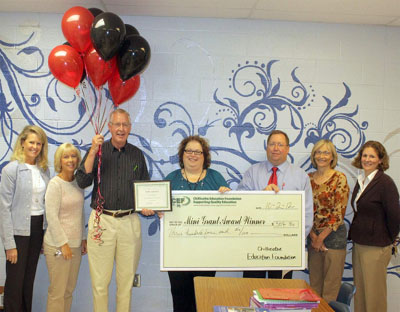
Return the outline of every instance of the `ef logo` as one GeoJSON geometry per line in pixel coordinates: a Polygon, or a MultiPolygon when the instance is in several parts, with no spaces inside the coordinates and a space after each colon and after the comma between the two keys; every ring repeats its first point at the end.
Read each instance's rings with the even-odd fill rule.
{"type": "Polygon", "coordinates": [[[186,206],[190,204],[190,198],[186,196],[181,196],[177,197],[174,197],[172,200],[173,204],[177,206],[177,207],[186,206]]]}

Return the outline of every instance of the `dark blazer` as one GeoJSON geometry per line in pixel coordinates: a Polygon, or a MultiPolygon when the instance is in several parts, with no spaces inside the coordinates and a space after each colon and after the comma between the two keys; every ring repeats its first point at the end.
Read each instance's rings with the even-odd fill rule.
{"type": "MultiPolygon", "coordinates": [[[[349,239],[358,244],[383,247],[391,244],[399,233],[400,223],[400,215],[399,194],[396,186],[393,180],[387,175],[383,171],[379,170],[363,192],[357,202],[357,212],[354,211],[354,217],[349,232],[349,239]]],[[[354,210],[354,202],[361,185],[357,182],[352,195],[351,204],[354,210]]]]}

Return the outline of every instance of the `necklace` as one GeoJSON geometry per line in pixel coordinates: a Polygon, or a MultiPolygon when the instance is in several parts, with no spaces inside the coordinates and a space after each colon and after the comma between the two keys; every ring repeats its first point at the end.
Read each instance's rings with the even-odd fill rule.
{"type": "Polygon", "coordinates": [[[334,170],[329,170],[323,173],[319,173],[321,172],[316,171],[313,178],[315,183],[319,185],[324,183],[331,179],[335,172],[334,170]]]}
{"type": "MultiPolygon", "coordinates": [[[[184,180],[186,181],[187,185],[190,190],[196,190],[198,186],[200,179],[203,173],[204,169],[201,170],[203,171],[201,171],[199,176],[196,182],[190,182],[185,169],[183,167],[185,178],[184,180]],[[192,189],[192,185],[194,185],[193,187],[192,189]]],[[[203,185],[203,180],[202,183],[203,185]]],[[[182,187],[183,189],[183,184],[182,187]]]]}

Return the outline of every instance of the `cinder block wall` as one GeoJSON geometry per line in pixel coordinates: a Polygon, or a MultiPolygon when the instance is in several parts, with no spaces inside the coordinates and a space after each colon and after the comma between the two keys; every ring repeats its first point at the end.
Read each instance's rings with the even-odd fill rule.
{"type": "MultiPolygon", "coordinates": [[[[134,98],[120,106],[131,113],[134,124],[130,141],[145,151],[153,179],[159,179],[178,167],[176,156],[177,146],[183,136],[200,133],[208,138],[212,147],[213,167],[223,173],[233,189],[251,163],[265,159],[264,147],[267,134],[274,127],[287,131],[292,142],[290,160],[310,171],[309,153],[317,139],[324,136],[332,138],[340,151],[339,170],[345,172],[352,187],[358,172],[349,164],[360,145],[366,140],[374,139],[383,142],[391,155],[391,167],[388,172],[399,186],[399,117],[398,92],[400,84],[400,28],[374,26],[239,20],[136,17],[123,17],[124,22],[135,26],[152,46],[152,57],[148,69],[141,77],[141,88],[134,98]]],[[[79,102],[73,90],[56,84],[48,74],[47,57],[52,48],[65,42],[61,30],[61,14],[0,14],[0,126],[0,168],[9,160],[16,135],[28,122],[42,125],[51,140],[48,156],[51,161],[58,142],[74,141],[84,151],[94,134],[85,114],[80,117],[79,102]]],[[[142,287],[133,290],[132,312],[173,311],[167,274],[159,271],[159,231],[153,232],[153,219],[142,219],[143,249],[139,272],[142,276],[142,287]]],[[[83,261],[72,311],[91,311],[90,277],[86,257],[83,261]]],[[[40,258],[34,296],[34,311],[45,311],[48,281],[44,257],[40,258]]],[[[393,260],[388,277],[389,305],[390,311],[399,311],[400,281],[393,260]]],[[[0,252],[0,286],[5,281],[4,254],[0,252]]],[[[344,278],[352,279],[350,250],[344,278]]],[[[110,311],[115,310],[115,299],[110,299],[110,311]]],[[[218,273],[219,275],[240,276],[240,273],[218,273]]],[[[306,274],[296,273],[296,277],[308,279],[306,274]]],[[[111,294],[115,293],[115,282],[111,286],[111,294]]],[[[352,213],[348,209],[347,218],[351,221],[352,213]]],[[[88,100],[92,101],[95,96],[88,94],[88,100]]],[[[91,210],[86,206],[87,216],[91,210]]]]}

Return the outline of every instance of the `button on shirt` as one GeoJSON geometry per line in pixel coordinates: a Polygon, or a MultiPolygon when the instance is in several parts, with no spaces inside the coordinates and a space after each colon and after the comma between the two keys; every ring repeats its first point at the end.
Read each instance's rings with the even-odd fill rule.
{"type": "MultiPolygon", "coordinates": [[[[144,156],[141,150],[135,146],[128,143],[120,150],[116,149],[109,140],[102,144],[102,154],[100,190],[105,201],[103,208],[109,210],[128,210],[134,208],[133,187],[134,180],[149,180],[149,176],[144,156]]],[[[94,182],[91,205],[92,208],[96,208],[96,202],[98,185],[97,178],[98,156],[96,156],[92,172],[87,174],[84,167],[88,152],[84,158],[76,173],[77,184],[82,188],[89,186],[94,182]]]]}

